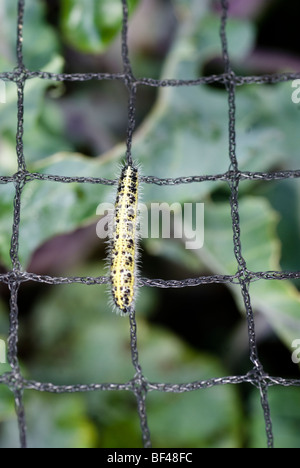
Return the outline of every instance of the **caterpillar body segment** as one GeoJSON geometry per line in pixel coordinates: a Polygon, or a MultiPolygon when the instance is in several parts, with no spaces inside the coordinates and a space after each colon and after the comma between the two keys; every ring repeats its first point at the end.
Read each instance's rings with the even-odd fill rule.
{"type": "Polygon", "coordinates": [[[138,203],[139,180],[138,169],[132,165],[125,165],[122,170],[118,185],[114,216],[112,222],[110,249],[110,275],[112,290],[113,302],[122,315],[128,314],[134,304],[136,288],[137,270],[137,242],[138,238],[137,233],[138,203]]]}

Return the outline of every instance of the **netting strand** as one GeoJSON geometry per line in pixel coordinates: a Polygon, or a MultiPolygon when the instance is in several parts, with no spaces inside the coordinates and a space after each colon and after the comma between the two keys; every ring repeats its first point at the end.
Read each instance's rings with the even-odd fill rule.
{"type": "MultiPolygon", "coordinates": [[[[221,0],[222,8],[220,37],[221,35],[223,61],[225,66],[225,71],[228,77],[226,84],[226,88],[228,96],[229,134],[229,146],[230,168],[235,177],[230,183],[231,196],[230,200],[233,235],[234,252],[238,266],[238,270],[241,274],[239,277],[242,295],[247,317],[248,332],[250,359],[254,365],[254,369],[258,372],[264,372],[258,356],[254,317],[249,290],[249,284],[247,267],[246,262],[242,254],[241,233],[239,211],[239,177],[236,177],[239,171],[236,150],[236,88],[235,75],[231,66],[227,42],[226,30],[228,15],[228,0],[221,0]]],[[[267,444],[269,448],[273,448],[273,436],[271,418],[267,392],[269,387],[260,384],[262,409],[263,409],[267,439],[267,444]]]]}
{"type": "Polygon", "coordinates": [[[249,290],[251,282],[262,280],[279,280],[300,279],[300,271],[266,271],[260,272],[250,271],[243,256],[239,211],[239,181],[244,180],[274,181],[300,177],[300,170],[268,172],[240,172],[238,164],[238,158],[236,152],[236,87],[249,84],[272,84],[300,79],[300,73],[288,73],[258,76],[236,76],[232,69],[227,39],[228,0],[220,0],[221,6],[220,31],[221,47],[224,64],[224,73],[190,80],[167,79],[157,80],[150,78],[135,78],[129,57],[128,38],[128,5],[126,0],[121,0],[123,15],[121,42],[121,50],[123,65],[123,73],[92,73],[56,74],[43,71],[26,69],[23,59],[23,25],[25,0],[18,0],[18,9],[16,59],[17,67],[12,71],[0,73],[0,79],[14,82],[17,88],[18,110],[18,118],[16,144],[16,155],[19,171],[13,176],[0,176],[0,184],[14,184],[15,192],[10,256],[12,265],[12,271],[0,274],[0,282],[8,285],[10,292],[10,326],[8,342],[8,361],[12,371],[0,376],[0,384],[7,385],[13,393],[19,430],[21,448],[26,446],[26,426],[23,399],[24,389],[57,394],[66,393],[112,391],[127,391],[135,395],[140,423],[143,447],[151,447],[151,440],[147,414],[147,395],[149,391],[172,393],[181,393],[211,388],[215,386],[248,383],[259,389],[267,438],[267,447],[274,447],[273,433],[268,395],[268,388],[276,385],[285,387],[300,386],[300,379],[285,379],[281,377],[272,377],[266,374],[258,356],[255,323],[249,290]],[[108,284],[110,280],[108,276],[92,277],[57,277],[26,272],[20,263],[19,253],[20,222],[22,217],[21,202],[22,192],[25,185],[35,180],[61,183],[98,184],[111,186],[115,185],[117,181],[102,178],[75,176],[61,176],[54,174],[32,173],[27,170],[23,144],[24,128],[24,89],[26,81],[35,78],[62,82],[65,81],[116,80],[124,83],[128,90],[128,117],[126,147],[126,159],[128,164],[132,163],[131,153],[136,122],[136,94],[139,86],[162,87],[176,87],[206,85],[219,82],[225,86],[228,96],[228,118],[229,170],[222,174],[205,175],[201,174],[174,178],[159,178],[154,175],[145,175],[142,179],[143,183],[168,186],[206,182],[228,182],[231,194],[230,201],[233,236],[233,248],[237,264],[237,271],[235,275],[214,275],[189,278],[181,281],[143,278],[139,279],[138,287],[173,288],[198,287],[205,284],[238,284],[240,288],[246,314],[249,344],[249,357],[252,367],[245,375],[222,377],[186,383],[172,384],[148,381],[139,360],[138,333],[135,311],[131,312],[129,319],[129,332],[131,347],[131,356],[134,376],[128,383],[100,383],[68,385],[55,385],[50,382],[39,382],[25,379],[21,374],[18,358],[18,334],[19,328],[18,305],[18,293],[20,285],[24,282],[34,282],[55,285],[83,284],[87,286],[108,284]]]}

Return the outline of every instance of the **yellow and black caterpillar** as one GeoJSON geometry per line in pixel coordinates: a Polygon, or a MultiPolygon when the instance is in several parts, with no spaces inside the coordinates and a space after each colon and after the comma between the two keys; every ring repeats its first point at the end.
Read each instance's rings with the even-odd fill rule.
{"type": "Polygon", "coordinates": [[[123,315],[129,313],[134,303],[136,289],[137,271],[136,263],[137,261],[137,227],[138,205],[138,196],[139,184],[138,169],[131,165],[125,165],[122,170],[118,185],[114,215],[112,223],[110,246],[110,275],[113,300],[116,307],[120,310],[123,315]]]}

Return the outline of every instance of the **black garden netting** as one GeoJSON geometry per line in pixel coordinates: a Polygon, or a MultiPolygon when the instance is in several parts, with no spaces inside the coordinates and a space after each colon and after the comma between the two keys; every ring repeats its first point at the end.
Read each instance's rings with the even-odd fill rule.
{"type": "Polygon", "coordinates": [[[122,0],[123,12],[122,47],[123,73],[117,74],[95,73],[81,74],[57,74],[25,69],[23,58],[23,22],[26,0],[18,0],[17,43],[17,66],[13,71],[0,73],[0,79],[16,83],[18,98],[18,120],[16,152],[18,164],[18,170],[14,176],[0,176],[0,184],[14,184],[15,190],[13,224],[10,253],[12,264],[12,270],[0,276],[0,282],[7,284],[10,291],[10,327],[8,343],[8,361],[12,370],[0,377],[0,384],[8,386],[14,394],[16,412],[18,420],[21,447],[26,447],[26,422],[23,395],[24,390],[33,390],[42,392],[63,393],[111,391],[129,391],[135,395],[140,422],[142,438],[144,447],[151,447],[151,437],[147,419],[147,409],[146,405],[148,392],[168,392],[179,393],[197,391],[214,386],[247,383],[251,384],[259,389],[264,417],[268,447],[273,447],[274,443],[268,392],[269,386],[300,386],[300,381],[267,375],[258,356],[254,319],[249,288],[251,282],[261,280],[280,280],[300,278],[300,272],[265,271],[261,272],[250,271],[243,256],[241,243],[238,194],[240,180],[280,180],[300,177],[300,170],[269,172],[240,172],[236,151],[236,88],[241,85],[254,84],[271,84],[288,81],[300,78],[300,74],[292,73],[257,76],[237,76],[232,69],[228,47],[226,32],[228,13],[228,0],[220,0],[221,7],[220,35],[224,65],[224,74],[199,77],[195,80],[177,80],[171,79],[157,80],[148,78],[138,79],[133,75],[128,48],[128,6],[126,0],[122,0]],[[156,383],[147,380],[139,360],[138,335],[135,311],[131,313],[129,320],[132,363],[134,370],[134,377],[127,383],[98,383],[87,385],[58,386],[53,384],[27,380],[21,373],[18,356],[18,293],[21,284],[29,281],[53,285],[79,283],[87,285],[103,285],[109,283],[109,277],[55,277],[38,275],[24,271],[19,259],[19,245],[20,221],[22,214],[21,199],[24,186],[34,180],[55,182],[65,184],[75,182],[81,184],[99,184],[114,185],[117,181],[91,177],[70,177],[51,174],[33,173],[28,171],[23,149],[24,119],[24,88],[26,81],[34,78],[57,81],[120,80],[126,85],[129,95],[126,161],[131,162],[131,149],[136,117],[136,93],[139,86],[164,87],[176,87],[206,85],[219,83],[225,86],[228,94],[228,116],[229,168],[227,173],[163,179],[147,175],[142,178],[143,184],[172,185],[199,183],[206,181],[225,181],[229,184],[231,192],[230,200],[234,251],[237,264],[236,274],[231,276],[214,275],[182,280],[152,280],[145,278],[139,279],[139,287],[145,286],[157,288],[181,288],[216,283],[232,283],[240,286],[247,318],[250,359],[253,367],[247,374],[197,381],[181,384],[156,383]]]}

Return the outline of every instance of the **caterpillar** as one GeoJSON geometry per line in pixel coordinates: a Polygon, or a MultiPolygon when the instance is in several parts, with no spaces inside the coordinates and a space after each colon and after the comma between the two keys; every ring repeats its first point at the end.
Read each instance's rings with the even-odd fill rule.
{"type": "Polygon", "coordinates": [[[127,164],[123,168],[118,183],[114,215],[112,222],[110,249],[110,276],[113,300],[115,305],[122,315],[128,314],[134,304],[136,288],[136,282],[137,270],[136,266],[137,258],[137,225],[138,203],[138,192],[139,186],[138,169],[132,165],[127,164]]]}

